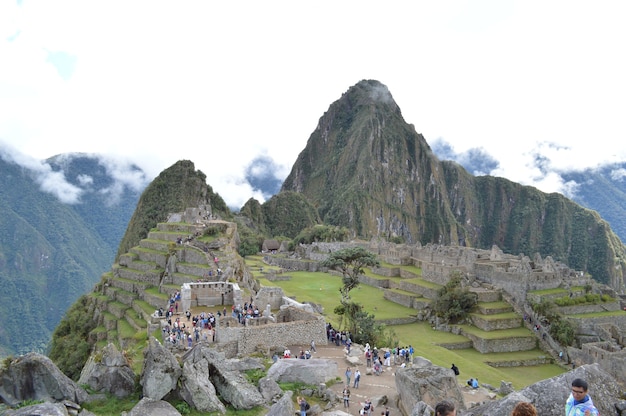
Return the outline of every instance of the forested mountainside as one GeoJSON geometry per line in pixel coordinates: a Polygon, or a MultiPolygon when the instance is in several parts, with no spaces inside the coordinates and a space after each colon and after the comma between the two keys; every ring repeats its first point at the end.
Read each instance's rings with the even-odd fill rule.
{"type": "Polygon", "coordinates": [[[119,246],[117,256],[125,253],[142,239],[146,238],[149,230],[156,226],[158,222],[165,222],[169,213],[181,212],[188,208],[205,206],[210,210],[209,214],[221,218],[230,218],[232,215],[226,204],[220,195],[214,192],[212,188],[207,183],[206,174],[196,169],[192,161],[184,160],[176,163],[159,174],[145,189],[140,198],[119,246]]]}
{"type": "Polygon", "coordinates": [[[0,313],[4,320],[0,328],[0,356],[14,355],[34,351],[45,352],[52,332],[69,306],[81,295],[89,291],[98,280],[100,275],[109,268],[122,235],[139,196],[138,192],[127,188],[117,189],[115,205],[111,202],[112,195],[100,192],[113,185],[113,181],[98,161],[98,157],[74,154],[50,159],[51,173],[64,174],[69,183],[77,183],[80,174],[92,179],[89,183],[77,184],[83,191],[81,201],[73,204],[64,203],[50,193],[42,191],[33,171],[0,157],[0,223],[0,313]]]}
{"type": "Polygon", "coordinates": [[[302,193],[317,208],[322,221],[331,225],[346,226],[362,237],[399,237],[408,242],[456,244],[487,248],[495,244],[506,252],[548,255],[571,266],[591,273],[598,281],[609,284],[618,290],[624,288],[623,271],[626,265],[626,248],[605,221],[595,212],[584,208],[559,194],[550,194],[500,178],[487,176],[474,177],[456,163],[439,161],[422,135],[403,119],[400,109],[385,86],[378,81],[364,80],[352,87],[325,112],[294,165],[281,190],[302,193]]]}

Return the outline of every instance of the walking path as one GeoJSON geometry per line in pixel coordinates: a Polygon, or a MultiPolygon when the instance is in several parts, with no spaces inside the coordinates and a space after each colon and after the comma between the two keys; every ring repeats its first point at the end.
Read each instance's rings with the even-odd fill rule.
{"type": "MultiPolygon", "coordinates": [[[[378,398],[387,395],[390,415],[397,416],[401,413],[395,405],[398,397],[395,381],[395,373],[398,366],[385,367],[381,375],[377,376],[373,374],[368,375],[366,366],[364,364],[353,368],[353,374],[351,378],[350,393],[350,407],[345,409],[341,400],[337,403],[336,410],[342,410],[352,415],[359,415],[361,404],[368,398],[378,398]],[[354,380],[354,371],[357,367],[362,373],[358,389],[353,388],[354,380]]],[[[351,366],[346,359],[344,347],[337,347],[333,345],[327,346],[316,346],[317,352],[313,354],[313,358],[322,358],[336,360],[338,367],[338,372],[337,376],[343,381],[330,387],[341,399],[343,389],[345,385],[345,372],[347,367],[351,366]]],[[[462,385],[460,385],[465,401],[466,407],[471,402],[478,402],[489,400],[487,395],[482,389],[476,390],[467,389],[462,385]]],[[[384,406],[376,406],[372,415],[379,415],[385,410],[384,406]]],[[[299,351],[303,346],[292,346],[290,351],[299,351]]]]}

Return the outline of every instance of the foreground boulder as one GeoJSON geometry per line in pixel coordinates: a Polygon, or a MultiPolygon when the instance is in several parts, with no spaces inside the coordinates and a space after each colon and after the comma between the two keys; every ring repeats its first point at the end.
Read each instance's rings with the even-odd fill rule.
{"type": "Polygon", "coordinates": [[[399,397],[399,401],[398,406],[403,414],[410,415],[417,404],[421,401],[433,408],[440,401],[445,399],[453,401],[456,405],[458,409],[464,409],[463,395],[458,383],[455,375],[450,369],[436,366],[426,359],[414,360],[414,367],[408,368],[399,368],[396,373],[396,387],[399,397]]]}
{"type": "Polygon", "coordinates": [[[181,416],[181,413],[169,403],[165,401],[152,399],[144,397],[127,414],[122,416],[181,416]]]}
{"type": "Polygon", "coordinates": [[[616,380],[600,368],[599,364],[592,364],[579,367],[569,372],[538,382],[523,389],[518,392],[514,392],[502,399],[478,406],[459,414],[464,416],[483,415],[509,415],[517,402],[524,401],[532,403],[537,409],[538,414],[545,416],[563,416],[565,403],[570,394],[572,381],[577,378],[585,379],[589,385],[589,393],[599,411],[600,415],[612,415],[616,414],[615,404],[620,401],[620,389],[616,380]]]}
{"type": "Polygon", "coordinates": [[[78,381],[78,385],[87,385],[96,392],[108,393],[118,398],[126,397],[133,393],[135,389],[135,376],[126,359],[118,349],[111,342],[96,356],[92,355],[84,366],[78,381]]]}
{"type": "Polygon", "coordinates": [[[177,387],[178,381],[182,373],[182,369],[175,356],[158,341],[153,337],[151,337],[148,346],[144,352],[144,367],[141,376],[140,383],[143,387],[143,395],[154,400],[161,400],[177,387]]]}
{"type": "Polygon", "coordinates": [[[322,359],[280,359],[269,368],[267,376],[278,382],[299,382],[311,385],[317,385],[321,383],[325,383],[336,378],[338,373],[338,367],[336,362],[332,360],[322,359]]]}
{"type": "Polygon", "coordinates": [[[217,396],[216,390],[210,380],[209,362],[203,357],[199,357],[196,361],[190,360],[185,362],[183,366],[183,373],[181,386],[179,392],[183,399],[191,406],[200,411],[226,413],[226,408],[217,396]]]}
{"type": "Polygon", "coordinates": [[[60,371],[52,361],[46,356],[33,352],[14,359],[0,374],[0,400],[8,405],[13,407],[24,401],[30,400],[34,401],[59,402],[66,400],[76,403],[81,404],[87,400],[88,393],[60,371]]]}
{"type": "Polygon", "coordinates": [[[215,393],[219,394],[222,399],[238,410],[247,410],[266,403],[258,389],[245,378],[242,372],[248,370],[257,369],[261,370],[265,368],[259,360],[248,358],[243,360],[227,359],[224,353],[219,351],[204,344],[199,344],[187,353],[183,358],[184,366],[188,372],[180,396],[187,396],[195,404],[201,401],[197,394],[192,395],[194,387],[197,392],[205,391],[211,396],[205,406],[215,406],[217,411],[224,413],[226,409],[221,404],[215,393]],[[205,382],[201,387],[198,378],[205,378],[205,382]],[[211,393],[212,389],[208,384],[214,385],[215,391],[211,393]]]}

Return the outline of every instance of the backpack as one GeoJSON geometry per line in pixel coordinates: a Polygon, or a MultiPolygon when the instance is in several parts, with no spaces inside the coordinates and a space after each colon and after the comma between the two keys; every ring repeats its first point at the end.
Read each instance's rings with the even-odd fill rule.
{"type": "Polygon", "coordinates": [[[308,410],[306,411],[310,410],[310,404],[307,402],[305,402],[305,410],[308,410]]]}

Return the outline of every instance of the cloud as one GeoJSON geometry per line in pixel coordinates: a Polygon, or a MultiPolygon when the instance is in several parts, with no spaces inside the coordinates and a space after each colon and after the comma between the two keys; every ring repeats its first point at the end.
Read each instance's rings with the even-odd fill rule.
{"type": "Polygon", "coordinates": [[[277,163],[270,157],[266,155],[259,155],[253,159],[245,169],[245,179],[255,191],[260,191],[265,199],[267,199],[279,192],[285,176],[286,167],[277,163]]]}
{"type": "Polygon", "coordinates": [[[55,52],[47,51],[47,56],[46,61],[54,66],[60,77],[66,80],[70,79],[74,71],[77,57],[66,52],[60,51],[55,52]]]}
{"type": "Polygon", "coordinates": [[[440,138],[432,143],[431,148],[438,158],[444,160],[453,160],[460,164],[469,172],[475,176],[488,175],[499,167],[499,162],[483,148],[471,148],[461,152],[456,152],[451,144],[440,138]]]}
{"type": "Polygon", "coordinates": [[[622,168],[618,168],[620,169],[615,169],[610,172],[610,178],[615,181],[619,181],[621,182],[626,176],[626,169],[622,168]]]}
{"type": "Polygon", "coordinates": [[[58,198],[61,202],[69,204],[75,204],[80,201],[80,197],[83,193],[82,189],[69,183],[62,172],[57,172],[53,171],[50,165],[46,163],[20,153],[6,145],[0,143],[0,155],[5,161],[17,164],[29,170],[33,175],[35,181],[43,192],[49,193],[58,198]]]}

